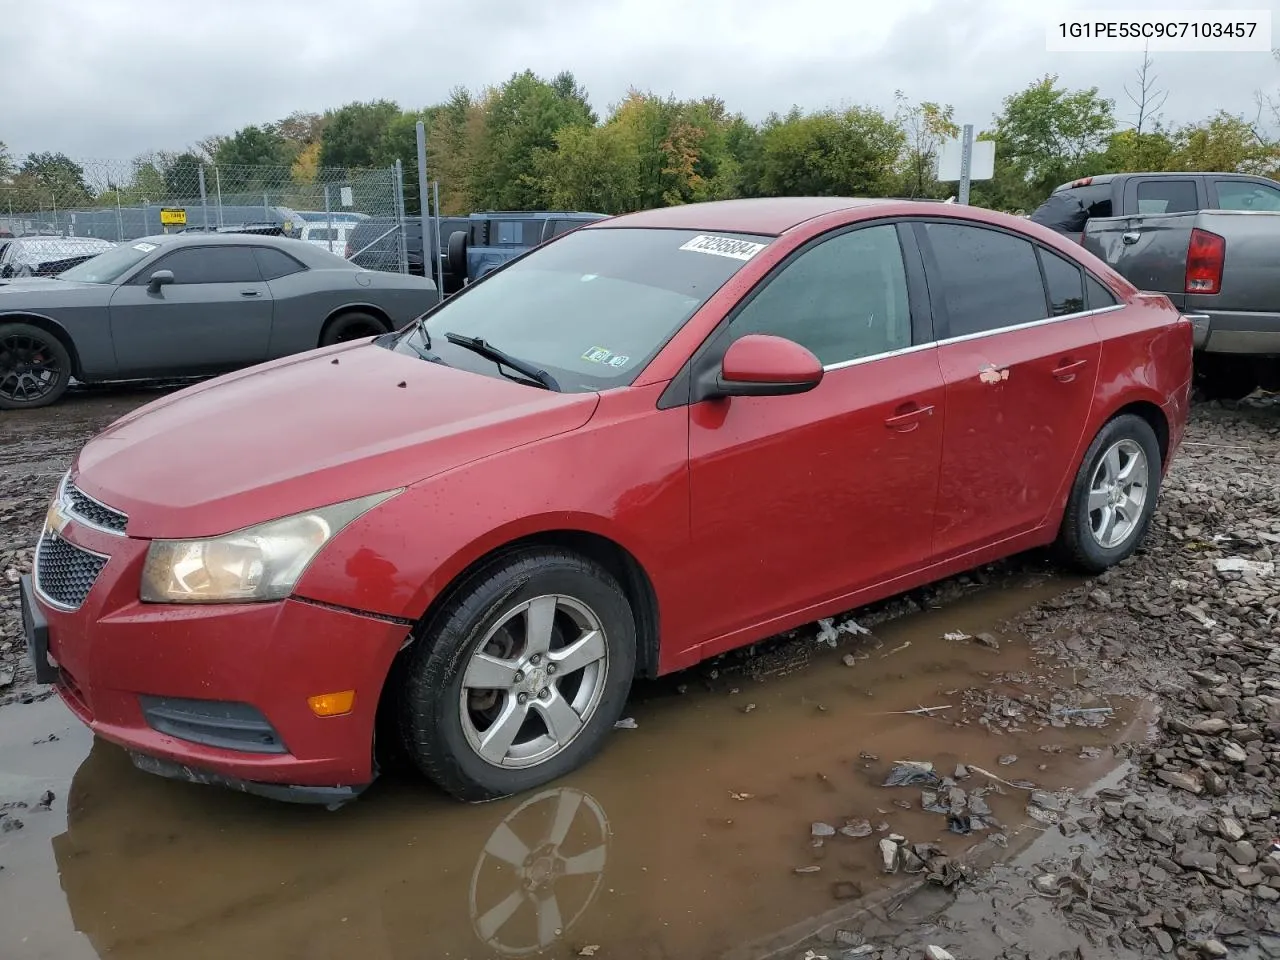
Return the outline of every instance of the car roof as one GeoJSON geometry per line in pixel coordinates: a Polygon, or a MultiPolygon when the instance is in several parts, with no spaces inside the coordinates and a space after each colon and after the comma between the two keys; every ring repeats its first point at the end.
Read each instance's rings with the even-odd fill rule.
{"type": "Polygon", "coordinates": [[[126,241],[121,245],[133,245],[147,242],[170,250],[185,246],[246,245],[273,247],[281,250],[310,268],[340,269],[345,268],[355,270],[360,269],[335,254],[331,254],[312,243],[294,238],[252,233],[216,233],[194,232],[180,234],[154,235],[126,241]]]}
{"type": "Polygon", "coordinates": [[[1054,188],[1053,193],[1091,186],[1108,184],[1118,179],[1134,179],[1195,176],[1223,177],[1237,180],[1252,181],[1266,181],[1272,178],[1253,174],[1225,171],[1187,171],[1152,171],[1100,174],[1080,178],[1061,184],[1054,188]],[[1089,183],[1081,183],[1086,179],[1089,183]]]}
{"type": "MultiPolygon", "coordinates": [[[[658,208],[619,216],[584,228],[597,229],[624,227],[706,230],[775,236],[816,217],[849,209],[926,202],[882,199],[834,197],[782,197],[715,201],[658,208]]],[[[934,201],[926,201],[931,205],[941,205],[934,201]]]]}

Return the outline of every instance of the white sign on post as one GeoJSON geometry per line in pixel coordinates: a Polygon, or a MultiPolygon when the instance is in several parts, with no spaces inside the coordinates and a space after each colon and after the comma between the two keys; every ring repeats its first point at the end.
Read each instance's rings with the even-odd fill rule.
{"type": "Polygon", "coordinates": [[[349,207],[353,206],[353,191],[351,186],[344,186],[340,188],[340,204],[344,207],[349,207]]]}
{"type": "MultiPolygon", "coordinates": [[[[936,179],[942,182],[960,181],[962,177],[963,149],[963,138],[957,138],[942,142],[938,150],[936,179]]],[[[990,140],[976,140],[972,141],[969,176],[969,180],[989,180],[994,176],[995,142],[990,140]]]]}

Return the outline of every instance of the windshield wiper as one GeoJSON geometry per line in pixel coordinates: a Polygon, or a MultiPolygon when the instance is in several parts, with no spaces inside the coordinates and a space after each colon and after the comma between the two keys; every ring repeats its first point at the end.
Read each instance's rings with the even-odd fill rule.
{"type": "Polygon", "coordinates": [[[470,337],[447,331],[444,336],[447,341],[476,353],[499,364],[510,368],[549,390],[560,392],[560,386],[552,374],[524,360],[514,357],[491,345],[481,338],[470,337]]]}

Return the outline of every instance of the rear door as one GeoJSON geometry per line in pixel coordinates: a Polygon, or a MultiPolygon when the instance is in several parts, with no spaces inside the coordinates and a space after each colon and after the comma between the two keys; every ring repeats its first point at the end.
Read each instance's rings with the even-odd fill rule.
{"type": "Polygon", "coordinates": [[[946,418],[933,549],[935,562],[950,559],[1037,528],[1049,513],[1065,472],[1072,468],[1091,407],[1100,358],[1100,341],[1087,302],[1083,271],[1071,261],[1016,234],[991,227],[959,222],[922,222],[916,227],[924,254],[939,341],[939,359],[946,388],[946,418]]]}
{"type": "Polygon", "coordinates": [[[1212,195],[1210,205],[1223,210],[1235,210],[1280,212],[1280,186],[1253,180],[1242,180],[1230,178],[1210,178],[1212,195]]]}
{"type": "Polygon", "coordinates": [[[144,267],[139,274],[117,288],[110,302],[111,332],[120,375],[139,376],[197,374],[252,364],[267,359],[273,311],[271,290],[263,280],[249,245],[184,246],[144,267]],[[152,292],[148,278],[157,270],[171,270],[175,281],[152,292]]]}
{"type": "Polygon", "coordinates": [[[717,352],[746,333],[784,335],[814,352],[825,367],[824,381],[807,394],[778,397],[738,397],[698,402],[690,407],[690,491],[696,580],[721,593],[709,634],[722,639],[701,651],[705,656],[733,646],[736,632],[891,579],[923,566],[928,559],[942,438],[942,381],[928,320],[919,255],[908,227],[905,239],[893,223],[850,228],[818,239],[794,253],[745,303],[716,342],[717,352]]]}

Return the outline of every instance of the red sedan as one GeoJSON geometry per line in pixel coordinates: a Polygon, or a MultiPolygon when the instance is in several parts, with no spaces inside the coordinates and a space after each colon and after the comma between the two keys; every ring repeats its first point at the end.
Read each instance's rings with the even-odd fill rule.
{"type": "Polygon", "coordinates": [[[342,803],[376,777],[374,731],[393,731],[424,773],[456,797],[476,801],[523,791],[575,769],[600,749],[623,708],[633,676],[653,676],[1015,552],[1056,542],[1078,567],[1098,572],[1131,555],[1147,531],[1163,475],[1183,436],[1191,378],[1192,325],[1162,296],[1144,294],[1076,245],[1026,220],[953,204],[799,197],[689,205],[617,217],[564,235],[512,262],[398,332],[275,361],[180,391],[128,415],[84,447],[56,494],[22,601],[37,672],[98,735],[126,747],[143,770],[290,799],[342,803]]]}

